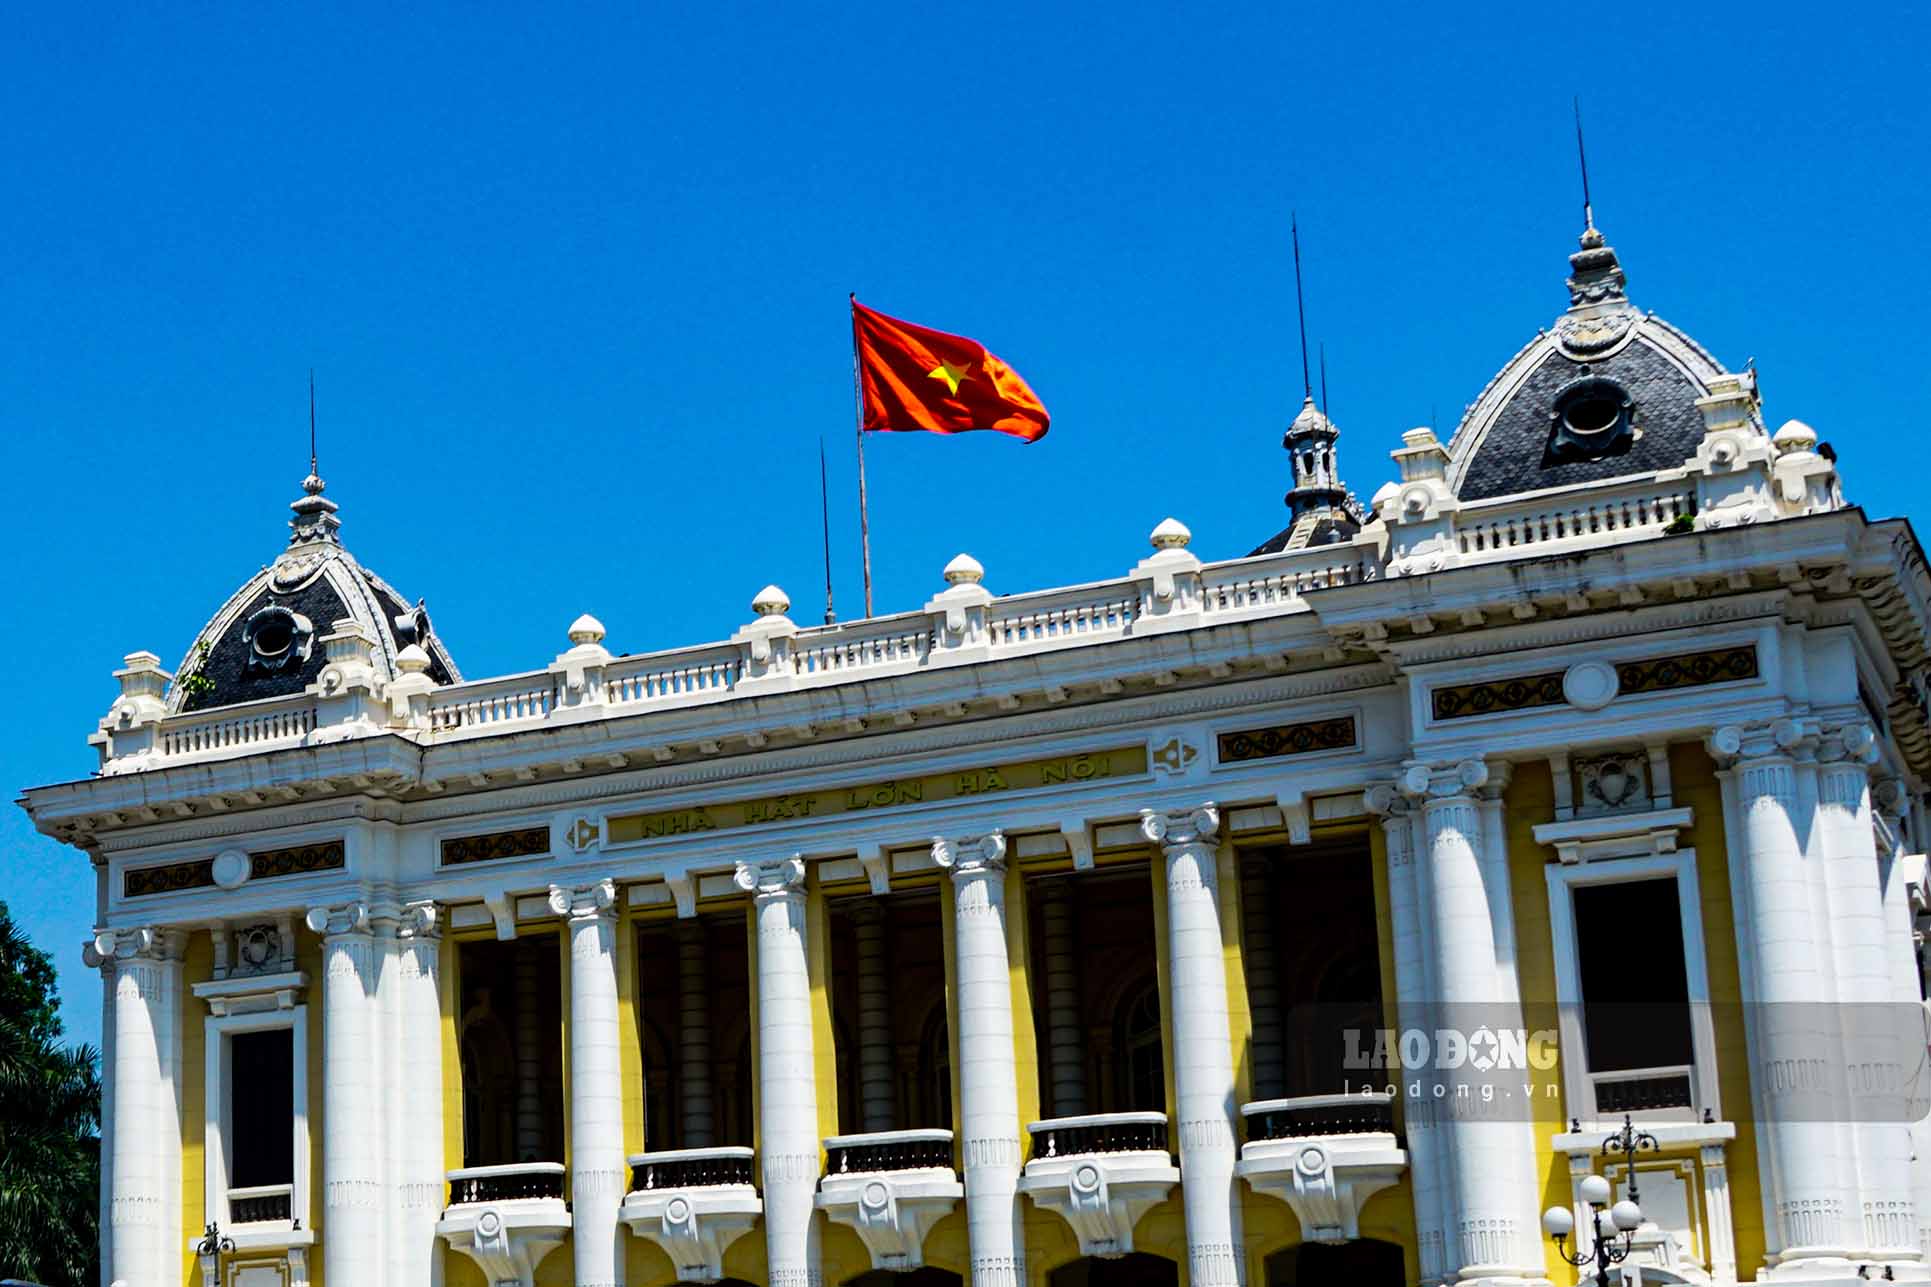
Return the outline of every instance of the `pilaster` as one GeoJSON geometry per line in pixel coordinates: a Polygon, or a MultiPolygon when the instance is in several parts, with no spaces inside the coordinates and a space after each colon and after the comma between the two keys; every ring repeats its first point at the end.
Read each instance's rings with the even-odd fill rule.
{"type": "Polygon", "coordinates": [[[385,1192],[381,1132],[370,1127],[380,1116],[382,1088],[379,1079],[377,1001],[379,963],[369,904],[358,901],[310,909],[305,919],[309,929],[323,937],[323,1263],[326,1282],[374,1285],[383,1277],[385,1192]]]}
{"type": "Polygon", "coordinates": [[[181,1127],[177,1090],[180,1056],[179,1016],[185,934],[167,927],[143,927],[97,933],[93,946],[114,979],[112,1092],[115,1125],[106,1142],[111,1158],[111,1188],[108,1233],[112,1278],[132,1283],[169,1281],[178,1275],[181,1192],[179,1158],[181,1127]]]}

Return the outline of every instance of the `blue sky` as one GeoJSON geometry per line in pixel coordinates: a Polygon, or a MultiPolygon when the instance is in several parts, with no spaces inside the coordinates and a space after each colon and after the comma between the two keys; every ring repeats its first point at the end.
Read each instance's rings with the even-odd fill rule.
{"type": "MultiPolygon", "coordinates": [[[[1,633],[8,711],[0,780],[9,789],[85,775],[121,654],[150,647],[171,667],[220,600],[277,551],[306,460],[306,371],[317,368],[323,470],[356,554],[431,610],[463,669],[476,676],[545,664],[579,611],[602,617],[619,652],[720,638],[747,619],[753,592],[775,580],[812,621],[822,589],[816,451],[829,444],[835,575],[842,615],[859,608],[847,290],[886,311],[981,339],[1028,377],[1055,417],[1037,446],[992,435],[874,439],[868,452],[879,610],[916,607],[960,549],[979,557],[996,592],[1119,575],[1169,512],[1189,523],[1203,557],[1238,556],[1281,526],[1288,469],[1278,438],[1301,397],[1287,221],[1300,212],[1312,333],[1325,342],[1343,474],[1365,497],[1385,478],[1402,430],[1438,419],[1444,436],[1496,367],[1557,314],[1580,216],[1569,98],[1583,94],[1598,220],[1624,258],[1634,299],[1684,327],[1732,367],[1757,358],[1771,421],[1805,418],[1839,449],[1851,494],[1876,514],[1919,514],[1931,260],[1920,248],[1930,189],[1921,15],[1781,6],[1560,8],[1191,6],[409,6],[346,5],[18,11],[0,55],[0,243],[7,255],[0,295],[0,545],[14,603],[1,633]]],[[[97,983],[77,962],[94,894],[85,858],[39,837],[13,808],[0,813],[0,894],[59,963],[72,1033],[98,1039],[97,983]]]]}

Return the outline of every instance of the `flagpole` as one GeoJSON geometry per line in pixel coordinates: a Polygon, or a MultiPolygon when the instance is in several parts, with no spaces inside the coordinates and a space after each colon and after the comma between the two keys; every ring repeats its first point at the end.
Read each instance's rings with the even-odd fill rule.
{"type": "Polygon", "coordinates": [[[853,309],[853,370],[857,450],[858,492],[860,513],[863,581],[865,612],[867,619],[873,614],[873,603],[866,479],[864,457],[864,407],[860,363],[855,291],[850,296],[853,309]]]}

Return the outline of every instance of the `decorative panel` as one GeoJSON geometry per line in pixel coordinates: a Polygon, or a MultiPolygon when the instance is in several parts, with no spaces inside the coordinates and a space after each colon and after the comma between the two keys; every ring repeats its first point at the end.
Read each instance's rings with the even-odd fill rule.
{"type": "Polygon", "coordinates": [[[1218,735],[1218,754],[1221,764],[1281,757],[1321,751],[1352,748],[1356,743],[1356,725],[1352,715],[1327,719],[1228,732],[1218,735]]]}
{"type": "Polygon", "coordinates": [[[443,866],[548,854],[550,846],[549,827],[539,826],[507,831],[442,839],[440,847],[440,859],[443,866]]]}

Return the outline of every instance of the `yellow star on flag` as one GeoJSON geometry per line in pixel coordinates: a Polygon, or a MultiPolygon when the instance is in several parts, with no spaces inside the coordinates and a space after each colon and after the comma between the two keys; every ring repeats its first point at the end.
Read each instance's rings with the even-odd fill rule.
{"type": "Polygon", "coordinates": [[[956,395],[960,385],[965,380],[971,378],[970,373],[972,363],[968,362],[959,366],[955,366],[946,361],[942,361],[926,375],[930,378],[940,380],[946,383],[951,394],[956,395]]]}

